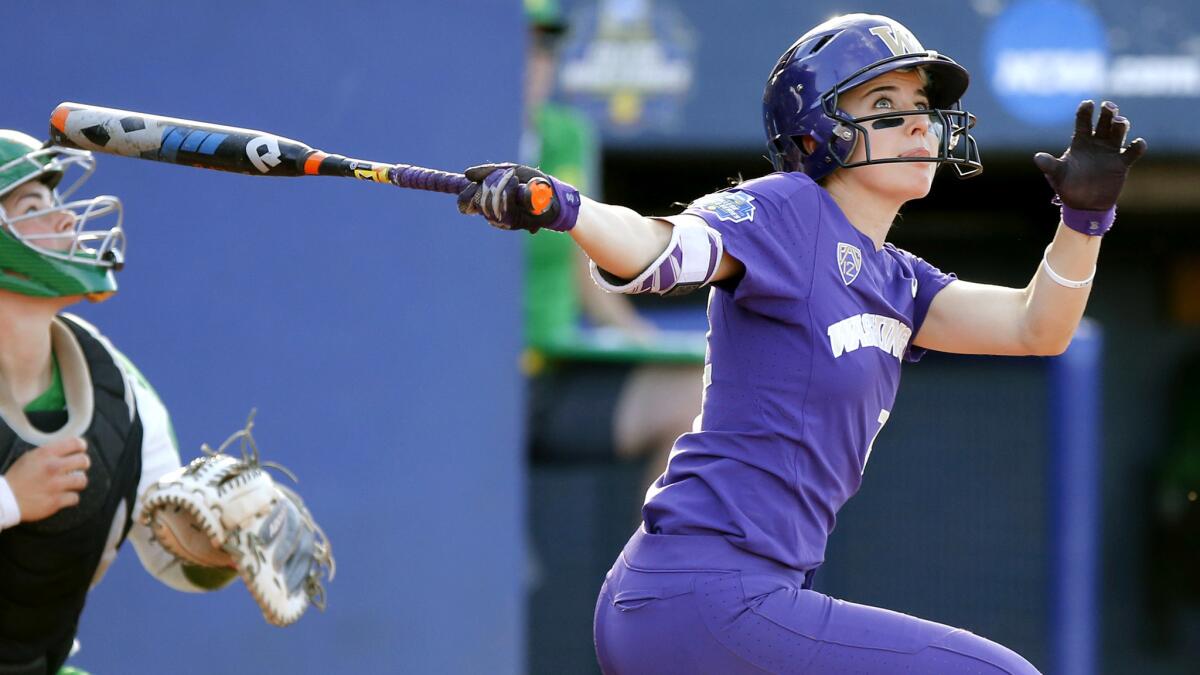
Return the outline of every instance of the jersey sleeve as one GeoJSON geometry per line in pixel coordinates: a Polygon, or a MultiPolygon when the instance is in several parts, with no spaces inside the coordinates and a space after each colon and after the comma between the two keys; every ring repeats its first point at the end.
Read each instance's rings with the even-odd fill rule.
{"type": "Polygon", "coordinates": [[[739,278],[718,282],[717,286],[733,292],[735,301],[757,311],[766,311],[775,300],[807,298],[811,289],[813,254],[820,205],[816,185],[801,175],[777,173],[702,197],[688,206],[684,213],[700,217],[711,227],[720,232],[725,252],[740,261],[746,270],[739,278]]]}
{"type": "MultiPolygon", "coordinates": [[[[911,269],[916,283],[916,292],[914,299],[912,321],[912,332],[914,336],[918,334],[928,313],[929,308],[936,295],[958,277],[954,274],[944,272],[921,258],[901,249],[895,249],[911,269]]],[[[907,362],[918,362],[928,350],[911,344],[904,357],[907,362]]]]}
{"type": "Polygon", "coordinates": [[[121,354],[118,359],[132,384],[143,428],[142,471],[137,489],[138,501],[133,514],[133,524],[128,536],[144,568],[162,583],[176,590],[186,592],[205,592],[212,589],[198,585],[189,578],[179,560],[154,540],[149,528],[142,521],[142,498],[149,486],[161,476],[181,466],[178,444],[167,409],[155,391],[128,359],[121,354]]]}
{"type": "MultiPolygon", "coordinates": [[[[153,576],[169,587],[184,592],[204,592],[212,589],[196,584],[188,577],[179,560],[155,541],[148,527],[142,523],[142,497],[149,485],[163,475],[181,466],[178,444],[168,411],[158,395],[135,365],[105,338],[96,333],[111,353],[124,374],[127,385],[131,388],[135,405],[143,427],[142,466],[137,489],[137,503],[133,508],[131,528],[127,536],[144,568],[153,576]]],[[[115,545],[106,551],[94,582],[98,582],[108,564],[116,553],[115,545]]]]}

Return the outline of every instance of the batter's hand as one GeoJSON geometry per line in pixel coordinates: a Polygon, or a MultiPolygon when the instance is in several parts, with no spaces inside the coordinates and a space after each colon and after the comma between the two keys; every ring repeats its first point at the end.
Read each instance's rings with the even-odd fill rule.
{"type": "Polygon", "coordinates": [[[503,229],[521,229],[533,232],[543,228],[564,232],[573,228],[578,216],[580,197],[577,189],[570,185],[531,167],[507,163],[482,165],[469,168],[465,172],[466,177],[473,182],[459,194],[458,203],[460,212],[467,214],[482,214],[493,226],[503,229]]]}
{"type": "Polygon", "coordinates": [[[38,447],[23,454],[10,467],[4,475],[16,499],[20,512],[22,523],[42,520],[55,514],[61,509],[77,505],[80,499],[80,492],[86,488],[87,481],[86,473],[91,463],[86,452],[86,442],[81,438],[73,437],[38,447]]]}
{"type": "Polygon", "coordinates": [[[1130,125],[1127,119],[1118,115],[1118,108],[1114,103],[1106,101],[1102,103],[1098,121],[1092,130],[1093,101],[1082,101],[1077,111],[1075,132],[1069,147],[1059,159],[1043,152],[1034,155],[1034,162],[1044,174],[1064,205],[1074,209],[1090,211],[1104,211],[1115,205],[1126,178],[1129,168],[1146,151],[1146,142],[1139,137],[1126,147],[1125,140],[1130,125]]]}

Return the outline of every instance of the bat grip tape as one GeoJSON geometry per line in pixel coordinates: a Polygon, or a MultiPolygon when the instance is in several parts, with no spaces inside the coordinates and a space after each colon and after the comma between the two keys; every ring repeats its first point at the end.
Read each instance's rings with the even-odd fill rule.
{"type": "Polygon", "coordinates": [[[449,193],[459,193],[472,183],[463,174],[453,173],[402,164],[398,164],[389,169],[389,178],[392,183],[399,187],[449,193]]]}

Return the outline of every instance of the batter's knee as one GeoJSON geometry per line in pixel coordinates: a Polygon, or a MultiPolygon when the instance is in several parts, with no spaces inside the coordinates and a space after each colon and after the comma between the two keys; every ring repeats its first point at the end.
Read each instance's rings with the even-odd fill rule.
{"type": "Polygon", "coordinates": [[[960,630],[952,633],[938,643],[932,646],[936,649],[974,660],[978,663],[978,668],[969,672],[992,675],[1042,675],[1030,662],[1014,651],[1002,645],[964,630],[960,630]]]}

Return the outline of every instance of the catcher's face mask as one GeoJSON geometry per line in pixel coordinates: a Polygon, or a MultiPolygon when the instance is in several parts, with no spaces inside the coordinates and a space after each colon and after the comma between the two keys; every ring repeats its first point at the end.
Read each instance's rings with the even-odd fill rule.
{"type": "Polygon", "coordinates": [[[90,152],[54,147],[44,148],[33,138],[19,132],[0,130],[0,287],[33,296],[58,297],[82,294],[93,300],[104,300],[117,289],[113,272],[120,269],[124,260],[125,237],[121,227],[123,207],[116,197],[106,196],[70,201],[70,197],[92,173],[95,164],[90,152]]]}

